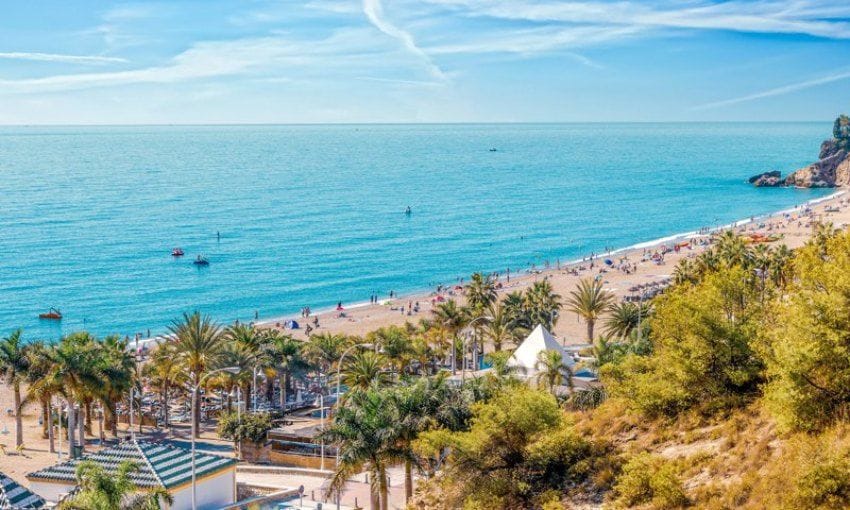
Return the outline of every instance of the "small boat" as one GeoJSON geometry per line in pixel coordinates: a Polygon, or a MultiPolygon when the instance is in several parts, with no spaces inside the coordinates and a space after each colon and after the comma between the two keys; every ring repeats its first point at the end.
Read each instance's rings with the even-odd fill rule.
{"type": "Polygon", "coordinates": [[[209,265],[209,261],[204,257],[202,255],[198,255],[196,259],[193,262],[194,265],[199,266],[207,266],[209,265]]]}
{"type": "Polygon", "coordinates": [[[183,250],[181,248],[177,247],[172,250],[171,255],[174,257],[181,257],[185,254],[183,250]]]}
{"type": "Polygon", "coordinates": [[[490,147],[489,152],[497,152],[498,149],[496,148],[491,148],[490,147]]]}
{"type": "Polygon", "coordinates": [[[52,320],[61,320],[62,316],[61,312],[57,309],[51,307],[48,312],[39,314],[39,319],[52,320]]]}
{"type": "Polygon", "coordinates": [[[410,215],[412,214],[412,210],[410,206],[407,206],[404,213],[406,215],[410,215]]]}

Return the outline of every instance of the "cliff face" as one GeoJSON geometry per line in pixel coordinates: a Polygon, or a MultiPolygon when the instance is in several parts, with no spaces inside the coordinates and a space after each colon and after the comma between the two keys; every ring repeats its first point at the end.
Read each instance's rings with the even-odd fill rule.
{"type": "Polygon", "coordinates": [[[850,154],[839,146],[836,140],[832,139],[822,142],[818,161],[812,164],[797,170],[786,177],[784,181],[784,185],[802,187],[823,187],[846,186],[850,185],[850,154]]]}
{"type": "Polygon", "coordinates": [[[777,171],[767,172],[751,177],[749,182],[758,187],[780,186],[811,187],[825,187],[850,186],[850,117],[841,114],[835,121],[833,129],[833,138],[825,141],[821,145],[818,161],[793,172],[783,179],[777,171]]]}

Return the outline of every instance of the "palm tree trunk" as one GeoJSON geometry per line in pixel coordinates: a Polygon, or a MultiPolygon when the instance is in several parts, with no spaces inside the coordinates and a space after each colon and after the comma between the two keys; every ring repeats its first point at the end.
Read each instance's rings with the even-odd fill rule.
{"type": "Polygon", "coordinates": [[[84,450],[85,442],[85,420],[83,415],[84,411],[84,407],[82,403],[77,412],[79,413],[77,422],[78,422],[79,441],[79,445],[82,451],[84,450]]]}
{"type": "Polygon", "coordinates": [[[281,410],[285,415],[285,411],[287,392],[287,388],[288,372],[283,371],[279,377],[280,395],[280,404],[281,410]]]}
{"type": "Polygon", "coordinates": [[[84,405],[85,413],[85,433],[90,434],[88,435],[93,435],[92,430],[92,403],[90,400],[85,402],[85,407],[84,405]]]}
{"type": "Polygon", "coordinates": [[[412,465],[410,460],[405,460],[405,466],[404,464],[405,472],[405,502],[408,503],[412,497],[413,493],[412,465]]]}
{"type": "Polygon", "coordinates": [[[20,447],[23,443],[23,432],[22,419],[20,382],[16,381],[14,383],[15,418],[16,424],[16,446],[20,447]]]}
{"type": "Polygon", "coordinates": [[[47,399],[41,399],[42,426],[42,438],[46,440],[49,436],[49,407],[47,399]]]}
{"type": "Polygon", "coordinates": [[[195,402],[195,408],[193,411],[193,419],[195,427],[195,438],[200,437],[200,406],[200,389],[196,387],[193,391],[195,402]]]}
{"type": "Polygon", "coordinates": [[[388,510],[388,489],[386,471],[383,467],[379,471],[380,506],[381,510],[388,510]]]}
{"type": "Polygon", "coordinates": [[[52,407],[48,400],[48,418],[49,422],[48,431],[49,449],[50,453],[55,453],[55,443],[53,423],[53,416],[52,407]]]}
{"type": "Polygon", "coordinates": [[[162,399],[164,423],[165,428],[169,428],[169,402],[168,397],[169,387],[167,383],[163,386],[162,399]]]}
{"type": "Polygon", "coordinates": [[[72,401],[69,399],[67,402],[67,418],[68,448],[69,454],[73,452],[73,448],[75,444],[75,431],[74,410],[72,401]]]}
{"type": "Polygon", "coordinates": [[[586,322],[588,339],[589,343],[593,343],[594,335],[595,320],[593,319],[587,319],[586,322]]]}

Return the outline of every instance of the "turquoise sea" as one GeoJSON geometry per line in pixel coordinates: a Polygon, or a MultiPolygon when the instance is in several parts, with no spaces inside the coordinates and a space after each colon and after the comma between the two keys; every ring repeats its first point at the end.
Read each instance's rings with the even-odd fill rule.
{"type": "Polygon", "coordinates": [[[293,314],[307,304],[315,310],[337,304],[368,301],[369,294],[422,290],[472,272],[514,269],[549,260],[570,260],[607,246],[618,247],[787,208],[828,193],[822,190],[754,189],[744,181],[751,174],[774,169],[789,171],[813,161],[831,123],[776,124],[592,124],[63,127],[0,127],[0,336],[22,326],[27,338],[53,338],[83,328],[99,334],[161,333],[182,311],[201,310],[224,322],[293,314]],[[37,315],[54,305],[66,315],[60,325],[38,320],[37,315]],[[206,254],[211,266],[199,269],[190,262],[198,254],[206,254]],[[177,260],[169,254],[178,245],[187,255],[177,260]]]}

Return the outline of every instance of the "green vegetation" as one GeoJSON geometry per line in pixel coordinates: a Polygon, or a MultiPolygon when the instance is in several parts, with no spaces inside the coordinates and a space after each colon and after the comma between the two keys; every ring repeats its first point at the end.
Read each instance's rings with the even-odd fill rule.
{"type": "Polygon", "coordinates": [[[101,466],[90,461],[83,461],[77,466],[76,476],[80,491],[59,505],[59,510],[161,510],[163,502],[166,508],[173,503],[173,499],[164,488],[141,491],[136,487],[129,476],[139,468],[134,463],[127,461],[121,463],[114,475],[106,472],[101,466]]]}
{"type": "Polygon", "coordinates": [[[217,431],[220,436],[238,443],[245,441],[249,441],[255,444],[259,444],[265,442],[268,431],[273,428],[271,417],[268,413],[246,413],[244,416],[237,413],[229,413],[219,417],[218,427],[217,431]]]}

